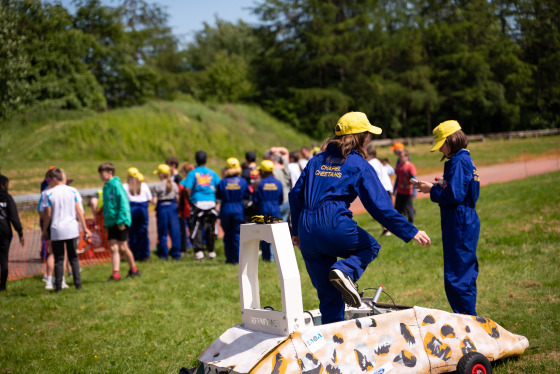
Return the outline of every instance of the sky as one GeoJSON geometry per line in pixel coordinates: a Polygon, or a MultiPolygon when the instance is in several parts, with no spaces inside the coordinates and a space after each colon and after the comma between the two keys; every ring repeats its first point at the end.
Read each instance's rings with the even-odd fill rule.
{"type": "MultiPolygon", "coordinates": [[[[248,8],[253,7],[257,1],[258,4],[263,1],[251,0],[148,0],[149,2],[157,4],[166,10],[169,15],[168,23],[175,35],[185,42],[189,42],[193,40],[194,32],[201,30],[205,21],[212,26],[215,25],[215,16],[230,22],[235,22],[240,19],[250,24],[254,24],[258,23],[257,17],[251,14],[248,8]]],[[[71,0],[60,0],[63,6],[73,12],[74,8],[71,4],[71,0]]],[[[109,0],[101,0],[102,4],[113,5],[117,2],[109,0]]]]}

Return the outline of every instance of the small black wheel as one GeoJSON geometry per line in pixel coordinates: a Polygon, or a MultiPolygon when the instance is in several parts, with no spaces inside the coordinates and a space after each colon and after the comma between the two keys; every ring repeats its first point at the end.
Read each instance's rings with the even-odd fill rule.
{"type": "Polygon", "coordinates": [[[469,352],[460,359],[456,369],[456,374],[492,374],[492,367],[488,359],[483,355],[477,352],[469,352]]]}

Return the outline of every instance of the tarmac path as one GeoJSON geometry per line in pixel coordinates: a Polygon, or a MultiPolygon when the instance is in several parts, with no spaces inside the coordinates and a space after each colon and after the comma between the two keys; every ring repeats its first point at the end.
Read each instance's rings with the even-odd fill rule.
{"type": "MultiPolygon", "coordinates": [[[[560,170],[560,158],[550,158],[544,159],[531,160],[520,162],[506,163],[477,167],[482,186],[498,183],[502,183],[526,178],[532,176],[538,175],[560,170]]],[[[358,197],[352,204],[350,208],[354,214],[359,214],[367,212],[358,197]]],[[[418,176],[417,180],[434,181],[436,177],[441,177],[443,174],[443,163],[441,173],[436,173],[418,176]]],[[[430,194],[418,193],[416,199],[428,198],[430,194]]]]}

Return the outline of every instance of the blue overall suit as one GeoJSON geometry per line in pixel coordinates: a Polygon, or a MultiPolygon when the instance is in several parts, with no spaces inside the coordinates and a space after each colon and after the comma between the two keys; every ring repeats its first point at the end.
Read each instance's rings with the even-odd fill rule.
{"type": "Polygon", "coordinates": [[[233,176],[222,179],[217,188],[216,197],[221,200],[220,217],[221,225],[224,232],[224,238],[223,238],[226,263],[238,264],[239,260],[240,225],[244,222],[244,210],[243,199],[247,199],[249,196],[248,184],[245,179],[239,176],[233,176]]]}
{"type": "Polygon", "coordinates": [[[349,208],[351,203],[359,196],[366,210],[382,225],[406,242],[410,241],[419,231],[393,208],[391,200],[380,181],[373,167],[356,151],[352,151],[345,160],[336,146],[330,144],[326,151],[311,158],[289,195],[290,206],[292,217],[292,236],[299,236],[300,249],[313,285],[317,290],[323,324],[344,320],[345,305],[340,292],[330,283],[328,274],[331,269],[338,269],[345,273],[355,282],[360,278],[370,262],[375,259],[381,246],[371,235],[357,225],[349,208]],[[337,257],[344,258],[337,262],[337,257]]]}
{"type": "MultiPolygon", "coordinates": [[[[258,187],[253,196],[253,200],[257,207],[257,214],[262,215],[270,215],[276,217],[281,217],[280,206],[283,202],[283,190],[282,183],[271,175],[261,180],[258,187]]],[[[266,261],[274,261],[274,256],[272,252],[270,243],[265,242],[261,242],[262,258],[266,261]]]]}
{"type": "Polygon", "coordinates": [[[176,200],[172,199],[173,200],[158,200],[156,207],[156,211],[158,234],[157,254],[159,258],[167,260],[170,254],[175,260],[179,260],[181,256],[180,250],[181,244],[180,230],[178,216],[178,210],[176,200]],[[168,253],[168,233],[171,238],[172,246],[168,253]]]}
{"type": "Polygon", "coordinates": [[[134,256],[134,260],[141,261],[150,257],[150,245],[148,235],[149,218],[148,205],[148,201],[144,202],[130,202],[130,206],[132,222],[129,231],[129,246],[134,256]]]}
{"type": "Polygon", "coordinates": [[[445,163],[443,176],[444,186],[434,185],[430,192],[430,197],[433,202],[439,203],[440,208],[444,262],[444,275],[445,289],[448,300],[454,312],[476,316],[476,298],[477,294],[476,281],[478,274],[478,264],[476,251],[480,230],[480,221],[476,212],[475,206],[479,196],[480,184],[477,170],[470,156],[469,151],[462,149],[445,163]]]}

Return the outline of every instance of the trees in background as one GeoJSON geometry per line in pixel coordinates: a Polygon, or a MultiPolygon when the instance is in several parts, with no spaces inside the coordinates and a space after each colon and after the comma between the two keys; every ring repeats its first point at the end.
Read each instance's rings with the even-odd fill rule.
{"type": "Polygon", "coordinates": [[[446,119],[457,118],[468,133],[556,127],[560,124],[560,3],[552,0],[272,0],[261,0],[253,9],[262,22],[255,26],[216,19],[215,26],[205,25],[183,49],[167,24],[167,14],[161,7],[146,0],[122,0],[115,6],[104,5],[98,0],[75,0],[76,12],[72,15],[61,6],[35,0],[2,0],[0,11],[0,116],[5,118],[24,108],[84,108],[99,109],[139,104],[152,98],[171,99],[183,93],[197,100],[219,102],[254,102],[301,131],[317,138],[330,134],[334,123],[344,111],[361,110],[385,129],[384,137],[429,135],[434,125],[446,119]]]}

